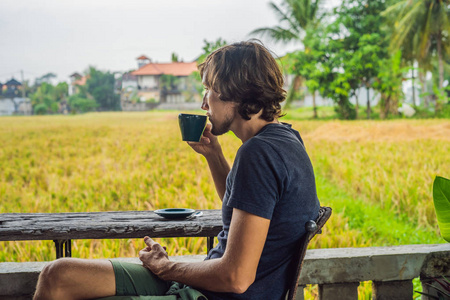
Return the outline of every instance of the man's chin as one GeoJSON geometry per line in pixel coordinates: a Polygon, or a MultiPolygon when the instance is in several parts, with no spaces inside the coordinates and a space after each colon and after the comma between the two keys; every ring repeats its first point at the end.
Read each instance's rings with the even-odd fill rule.
{"type": "Polygon", "coordinates": [[[228,129],[214,127],[214,124],[210,123],[212,124],[211,133],[215,136],[219,136],[224,134],[230,130],[228,129]]]}
{"type": "Polygon", "coordinates": [[[216,125],[213,119],[212,121],[210,117],[211,129],[211,133],[216,136],[219,136],[224,134],[230,131],[231,124],[233,119],[231,118],[227,118],[225,122],[222,122],[220,125],[222,126],[217,126],[217,123],[216,125]]]}

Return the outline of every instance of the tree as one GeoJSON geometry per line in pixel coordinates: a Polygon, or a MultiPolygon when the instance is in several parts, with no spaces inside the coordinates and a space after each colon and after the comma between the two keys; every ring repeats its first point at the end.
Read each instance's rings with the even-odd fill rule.
{"type": "Polygon", "coordinates": [[[379,72],[381,61],[389,58],[387,37],[388,33],[383,25],[385,22],[384,17],[379,14],[386,9],[386,1],[356,0],[343,0],[341,5],[335,11],[337,17],[336,21],[329,28],[336,41],[342,41],[342,47],[340,51],[343,58],[343,67],[350,81],[351,94],[356,94],[356,90],[362,86],[366,88],[367,92],[367,118],[370,118],[371,110],[370,96],[369,91],[375,81],[375,79],[379,72]]]}
{"type": "MultiPolygon", "coordinates": [[[[202,53],[196,60],[198,66],[205,61],[208,56],[214,51],[222,47],[227,45],[226,39],[219,38],[211,42],[204,39],[204,44],[202,48],[202,53]]],[[[202,79],[198,70],[195,70],[189,77],[188,81],[190,86],[194,89],[200,94],[204,93],[204,89],[202,83],[202,79]]],[[[189,93],[188,99],[193,98],[189,93]]]]}
{"type": "Polygon", "coordinates": [[[202,47],[203,52],[196,60],[198,65],[202,63],[206,60],[207,56],[217,49],[227,45],[227,42],[221,38],[219,38],[214,41],[210,42],[205,39],[203,49],[202,47]]]}
{"type": "Polygon", "coordinates": [[[51,84],[52,79],[56,78],[57,77],[55,73],[50,72],[46,74],[45,74],[40,77],[36,78],[35,83],[35,85],[39,85],[45,82],[46,83],[51,84]]]}
{"type": "Polygon", "coordinates": [[[305,51],[299,51],[295,53],[296,59],[292,69],[293,73],[306,79],[306,85],[310,91],[314,96],[316,91],[319,91],[322,97],[330,98],[338,105],[334,108],[340,119],[356,119],[356,114],[355,109],[349,101],[349,97],[351,89],[350,83],[352,82],[351,73],[345,71],[344,65],[346,56],[343,46],[342,39],[332,34],[333,23],[329,26],[320,26],[312,31],[308,31],[305,41],[305,51]]]}
{"type": "MultiPolygon", "coordinates": [[[[278,6],[271,1],[269,4],[271,8],[277,16],[281,25],[270,28],[270,27],[259,28],[254,30],[250,33],[251,35],[268,36],[276,42],[288,43],[293,42],[302,42],[306,34],[307,30],[312,30],[316,28],[324,16],[320,7],[322,0],[283,0],[282,4],[278,6]]],[[[286,108],[289,107],[295,93],[299,87],[302,80],[297,73],[289,89],[285,105],[286,108]]],[[[316,109],[314,106],[314,110],[316,113],[316,109]]]]}
{"type": "MultiPolygon", "coordinates": [[[[296,74],[296,79],[304,78],[306,87],[312,96],[313,104],[313,118],[317,118],[316,94],[319,90],[325,74],[322,63],[325,54],[321,45],[322,39],[321,35],[318,35],[319,31],[314,29],[313,31],[309,31],[305,39],[305,51],[298,51],[291,54],[291,61],[289,70],[292,74],[296,74]]],[[[298,87],[294,87],[288,92],[292,93],[298,87]]],[[[288,93],[288,99],[292,96],[288,93]]]]}
{"type": "Polygon", "coordinates": [[[87,93],[93,97],[97,103],[100,110],[107,111],[113,111],[120,110],[120,106],[119,97],[115,92],[114,87],[115,81],[114,74],[108,71],[107,72],[103,72],[93,67],[90,67],[88,73],[88,78],[86,82],[86,87],[87,93]]]}
{"type": "MultiPolygon", "coordinates": [[[[353,80],[351,86],[354,94],[356,94],[356,90],[361,86],[365,86],[367,93],[366,103],[367,107],[367,118],[370,119],[371,115],[370,88],[372,87],[376,77],[379,73],[382,62],[386,59],[387,53],[386,48],[380,47],[383,43],[379,41],[383,40],[379,33],[369,33],[361,36],[358,41],[358,47],[350,57],[346,66],[346,71],[350,73],[353,80]]],[[[357,101],[357,109],[359,105],[357,101]]],[[[348,54],[352,53],[346,52],[348,54]]]]}
{"type": "Polygon", "coordinates": [[[396,49],[401,49],[410,39],[417,41],[413,46],[418,49],[414,53],[419,64],[423,62],[431,53],[435,45],[436,53],[437,51],[439,80],[438,87],[442,90],[444,78],[444,54],[449,52],[450,41],[448,35],[450,32],[449,8],[450,0],[403,0],[391,6],[385,11],[385,15],[389,16],[396,21],[392,38],[392,46],[396,49]]]}
{"type": "Polygon", "coordinates": [[[263,36],[268,35],[273,40],[277,42],[289,43],[290,42],[301,42],[308,28],[315,28],[320,22],[324,15],[320,10],[321,0],[284,0],[279,7],[273,2],[269,3],[270,7],[277,16],[280,23],[281,24],[271,28],[269,27],[259,28],[254,30],[249,34],[263,36]]]}
{"type": "Polygon", "coordinates": [[[36,92],[30,95],[31,101],[32,106],[36,114],[37,113],[36,109],[39,108],[39,114],[52,113],[57,113],[59,108],[59,102],[66,100],[67,95],[68,87],[67,83],[63,82],[58,83],[58,85],[54,86],[48,83],[44,82],[37,88],[36,92]]]}
{"type": "Polygon", "coordinates": [[[174,62],[179,62],[179,58],[178,54],[177,54],[173,52],[171,55],[171,61],[174,62]]]}
{"type": "Polygon", "coordinates": [[[73,95],[69,97],[68,103],[70,107],[72,113],[83,113],[91,111],[94,111],[98,106],[98,105],[95,100],[89,99],[84,98],[79,95],[73,95]]]}
{"type": "Polygon", "coordinates": [[[381,118],[387,118],[391,114],[396,115],[398,114],[399,100],[403,94],[402,87],[403,75],[405,71],[401,66],[401,52],[399,49],[389,60],[384,60],[380,66],[380,70],[375,83],[373,87],[380,91],[381,97],[379,105],[381,110],[380,113],[381,118]]]}

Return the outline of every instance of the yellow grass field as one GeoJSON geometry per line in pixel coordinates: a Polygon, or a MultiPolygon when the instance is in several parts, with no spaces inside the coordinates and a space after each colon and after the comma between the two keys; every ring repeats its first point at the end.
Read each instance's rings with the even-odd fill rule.
{"type": "MultiPolygon", "coordinates": [[[[194,152],[181,140],[177,120],[177,112],[147,112],[143,113],[97,113],[69,116],[2,117],[0,121],[0,213],[23,212],[82,212],[124,210],[151,210],[170,207],[187,207],[197,209],[220,208],[220,201],[217,196],[205,160],[194,152]]],[[[301,133],[315,169],[319,196],[322,204],[333,206],[334,212],[322,235],[313,240],[311,247],[357,247],[420,243],[441,243],[433,206],[431,188],[435,175],[450,177],[450,122],[446,120],[342,121],[288,121],[301,133]]],[[[144,245],[141,240],[81,240],[73,242],[73,257],[88,258],[135,256],[144,245]]],[[[0,261],[42,261],[54,259],[53,243],[49,241],[35,242],[0,242],[0,261]]],[[[170,255],[195,254],[205,253],[206,241],[202,238],[179,239],[162,239],[170,255]]],[[[230,133],[220,137],[227,159],[232,162],[241,141],[230,133]]]]}

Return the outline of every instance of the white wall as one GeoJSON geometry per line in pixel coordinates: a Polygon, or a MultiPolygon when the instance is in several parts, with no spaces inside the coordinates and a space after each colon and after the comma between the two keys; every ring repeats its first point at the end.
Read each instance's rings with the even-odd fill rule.
{"type": "Polygon", "coordinates": [[[136,89],[137,89],[138,83],[139,82],[132,80],[128,80],[130,81],[122,81],[122,89],[126,89],[130,87],[136,89]]]}
{"type": "Polygon", "coordinates": [[[168,103],[184,103],[185,101],[184,96],[181,94],[172,94],[167,96],[166,101],[168,103]]]}
{"type": "Polygon", "coordinates": [[[138,84],[141,88],[142,89],[155,89],[159,87],[158,82],[158,76],[148,75],[144,75],[146,76],[138,76],[138,84]]]}
{"type": "MultiPolygon", "coordinates": [[[[0,99],[0,116],[5,115],[11,115],[14,113],[15,109],[14,104],[11,99],[0,99]]],[[[31,114],[31,104],[28,99],[15,97],[14,100],[17,103],[19,103],[19,113],[29,115],[31,114]]]]}
{"type": "Polygon", "coordinates": [[[14,106],[13,102],[9,99],[0,99],[0,115],[12,115],[12,114],[14,111],[14,106]]]}

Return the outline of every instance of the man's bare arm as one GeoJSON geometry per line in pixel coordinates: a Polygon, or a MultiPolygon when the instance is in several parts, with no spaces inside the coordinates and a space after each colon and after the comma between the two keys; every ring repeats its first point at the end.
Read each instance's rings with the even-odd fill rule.
{"type": "Polygon", "coordinates": [[[158,276],[164,280],[171,280],[186,284],[190,286],[216,292],[228,292],[241,293],[245,292],[255,279],[257,268],[266,239],[270,223],[270,220],[262,218],[238,209],[234,209],[228,238],[227,247],[223,257],[219,259],[213,259],[196,263],[181,263],[169,261],[166,253],[161,246],[150,239],[146,237],[147,248],[140,252],[140,258],[143,262],[145,266],[158,276]]]}
{"type": "Polygon", "coordinates": [[[191,142],[187,142],[197,153],[201,154],[205,157],[207,161],[215,184],[216,190],[222,201],[226,190],[226,180],[227,176],[230,171],[230,167],[226,159],[223,154],[222,149],[220,145],[216,136],[211,133],[211,124],[207,124],[204,132],[200,142],[199,143],[191,142]]]}
{"type": "Polygon", "coordinates": [[[230,171],[230,167],[226,159],[221,151],[217,156],[213,157],[206,157],[214,182],[216,190],[222,202],[226,191],[226,179],[230,171]]]}

